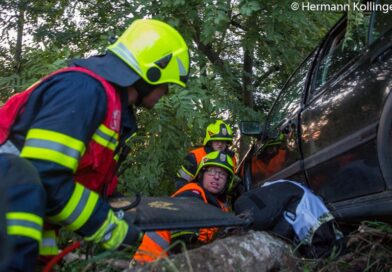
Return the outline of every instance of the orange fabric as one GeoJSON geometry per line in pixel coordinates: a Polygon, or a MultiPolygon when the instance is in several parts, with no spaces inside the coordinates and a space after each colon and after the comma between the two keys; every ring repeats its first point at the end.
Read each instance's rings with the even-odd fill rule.
{"type": "Polygon", "coordinates": [[[270,160],[266,162],[262,159],[260,159],[255,156],[252,157],[252,170],[253,178],[255,181],[259,181],[268,177],[276,173],[282,169],[286,159],[286,155],[287,151],[283,149],[278,149],[274,155],[270,160]]]}
{"type": "Polygon", "coordinates": [[[231,158],[233,162],[233,169],[234,167],[233,171],[236,172],[237,166],[237,164],[235,156],[233,155],[231,158]]]}
{"type": "MultiPolygon", "coordinates": [[[[167,257],[168,255],[165,248],[163,248],[151,238],[147,235],[145,234],[141,243],[141,244],[138,249],[133,258],[135,261],[141,264],[151,262],[157,260],[157,259],[167,257]]],[[[156,231],[155,233],[170,244],[171,239],[170,235],[170,231],[156,231]]]]}
{"type": "Polygon", "coordinates": [[[200,148],[195,149],[190,152],[191,153],[193,153],[196,159],[197,165],[199,165],[203,157],[207,155],[207,154],[204,147],[200,147],[200,148]]]}
{"type": "Polygon", "coordinates": [[[196,183],[192,182],[193,183],[189,183],[182,187],[174,193],[173,192],[172,197],[174,197],[186,191],[198,191],[202,197],[203,201],[206,203],[208,203],[207,198],[205,194],[204,189],[201,187],[196,183]]]}
{"type": "Polygon", "coordinates": [[[271,174],[271,175],[281,170],[282,169],[286,159],[286,155],[287,151],[284,149],[279,149],[277,155],[273,157],[269,163],[268,164],[268,169],[271,174]]]}
{"type": "MultiPolygon", "coordinates": [[[[185,191],[198,191],[200,194],[203,200],[206,204],[208,204],[207,197],[206,197],[204,189],[201,187],[196,183],[188,183],[173,194],[172,197],[174,197],[185,191]]],[[[203,243],[207,243],[211,241],[219,229],[220,228],[203,228],[199,230],[199,233],[198,240],[203,243]]],[[[225,205],[218,200],[222,210],[225,208],[225,205]]]]}
{"type": "Polygon", "coordinates": [[[210,242],[214,239],[216,233],[218,232],[219,228],[215,227],[216,228],[203,228],[199,230],[199,233],[198,240],[203,243],[206,244],[210,242]]]}
{"type": "MultiPolygon", "coordinates": [[[[174,197],[178,195],[183,192],[188,191],[198,191],[202,197],[203,201],[207,204],[208,204],[208,201],[204,190],[201,186],[194,182],[191,182],[182,187],[174,193],[173,192],[172,197],[174,197]]],[[[219,202],[220,207],[224,212],[228,212],[229,210],[227,206],[224,203],[217,199],[218,204],[219,202]]]]}
{"type": "MultiPolygon", "coordinates": [[[[142,242],[134,256],[133,260],[141,264],[154,261],[160,258],[163,258],[168,256],[166,249],[161,247],[158,242],[153,239],[146,233],[143,238],[142,242]]],[[[185,191],[195,191],[199,192],[204,202],[208,205],[208,201],[204,189],[196,183],[191,182],[187,184],[175,192],[171,197],[174,197],[185,191]]],[[[208,243],[212,241],[219,228],[201,228],[199,232],[198,240],[203,243],[208,243]]],[[[160,237],[169,245],[171,241],[171,235],[170,231],[156,231],[154,235],[159,235],[160,237]]],[[[222,202],[218,200],[219,205],[223,211],[227,212],[228,208],[222,202]]]]}

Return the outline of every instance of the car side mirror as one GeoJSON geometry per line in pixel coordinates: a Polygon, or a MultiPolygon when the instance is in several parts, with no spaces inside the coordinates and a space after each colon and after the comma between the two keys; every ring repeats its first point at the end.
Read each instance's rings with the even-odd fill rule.
{"type": "Polygon", "coordinates": [[[243,135],[255,137],[258,139],[261,139],[263,135],[263,129],[262,125],[258,122],[254,121],[241,121],[240,123],[240,127],[241,135],[243,135]]]}

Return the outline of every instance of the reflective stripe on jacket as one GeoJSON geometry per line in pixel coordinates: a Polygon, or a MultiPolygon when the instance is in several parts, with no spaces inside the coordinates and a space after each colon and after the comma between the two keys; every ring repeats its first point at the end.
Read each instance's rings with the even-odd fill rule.
{"type": "MultiPolygon", "coordinates": [[[[117,180],[115,176],[116,166],[115,151],[118,144],[121,118],[122,100],[126,103],[126,99],[120,99],[120,95],[126,96],[126,92],[121,92],[105,80],[92,72],[84,68],[73,67],[59,70],[45,78],[27,90],[9,99],[0,110],[0,115],[5,117],[0,120],[0,145],[8,141],[13,143],[20,152],[20,156],[29,160],[41,175],[41,181],[44,186],[48,201],[43,200],[47,221],[56,225],[60,225],[72,231],[76,231],[87,240],[100,244],[107,249],[116,249],[127,235],[130,230],[126,222],[115,215],[107,203],[100,198],[99,193],[106,187],[105,192],[109,194],[115,189],[117,180]]],[[[43,253],[51,254],[55,249],[54,239],[48,239],[41,249],[43,253]]],[[[12,152],[8,145],[4,152],[12,152]]]]}
{"type": "Polygon", "coordinates": [[[37,129],[30,129],[26,136],[26,144],[22,152],[21,156],[34,159],[50,156],[53,161],[64,166],[72,169],[75,173],[75,180],[96,192],[101,192],[104,187],[107,194],[113,193],[117,184],[115,150],[118,144],[120,127],[121,111],[121,103],[120,98],[114,87],[106,80],[85,68],[79,67],[67,67],[54,72],[33,85],[25,91],[17,94],[10,98],[4,106],[0,110],[1,119],[0,120],[0,145],[4,144],[8,138],[12,127],[15,121],[23,110],[24,106],[27,102],[30,95],[40,84],[51,77],[60,73],[73,72],[75,71],[85,73],[99,81],[105,89],[107,101],[107,109],[105,119],[99,126],[86,147],[82,143],[63,134],[59,134],[55,132],[37,129]],[[55,153],[51,150],[59,150],[55,153]],[[52,141],[57,138],[59,141],[52,141]],[[50,145],[50,149],[46,148],[50,145]]]}
{"type": "Polygon", "coordinates": [[[167,252],[170,246],[171,240],[171,236],[170,231],[153,231],[151,232],[146,232],[143,237],[142,241],[138,249],[133,257],[133,260],[139,263],[144,264],[142,263],[152,262],[160,258],[163,258],[168,256],[167,252]]]}

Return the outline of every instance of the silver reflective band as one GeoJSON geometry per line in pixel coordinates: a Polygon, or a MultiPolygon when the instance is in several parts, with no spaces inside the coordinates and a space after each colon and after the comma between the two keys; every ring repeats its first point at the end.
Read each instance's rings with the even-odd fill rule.
{"type": "Polygon", "coordinates": [[[177,57],[177,59],[176,57],[178,65],[179,73],[182,76],[186,76],[188,74],[185,68],[183,63],[182,63],[181,59],[177,57]]]}
{"type": "Polygon", "coordinates": [[[170,244],[165,240],[158,234],[155,232],[146,232],[145,235],[147,236],[160,246],[162,249],[166,250],[169,246],[170,244]]]}
{"type": "Polygon", "coordinates": [[[115,144],[113,145],[117,145],[117,141],[115,137],[115,135],[111,136],[110,136],[106,134],[102,131],[99,129],[94,133],[104,139],[110,143],[115,144]]]}
{"type": "Polygon", "coordinates": [[[15,226],[21,226],[33,229],[35,229],[41,232],[42,230],[42,226],[34,222],[28,221],[29,220],[17,219],[8,219],[7,221],[7,225],[8,227],[15,226]]]}
{"type": "Polygon", "coordinates": [[[115,47],[110,48],[122,57],[129,63],[134,66],[131,68],[136,68],[141,74],[142,72],[136,59],[133,55],[126,47],[123,43],[119,42],[118,43],[115,47]]]}
{"type": "Polygon", "coordinates": [[[90,190],[84,188],[82,195],[79,200],[77,205],[70,215],[65,219],[60,223],[62,223],[66,225],[70,225],[79,218],[87,204],[90,194],[90,190]]]}
{"type": "Polygon", "coordinates": [[[56,239],[54,238],[43,238],[41,242],[41,246],[44,247],[57,247],[56,239]]]}
{"type": "Polygon", "coordinates": [[[117,224],[112,223],[108,225],[105,231],[104,236],[101,241],[101,242],[105,242],[111,239],[113,230],[117,227],[117,224]]]}
{"type": "Polygon", "coordinates": [[[0,153],[12,154],[20,156],[20,152],[11,141],[7,140],[4,144],[0,146],[0,153]]]}
{"type": "Polygon", "coordinates": [[[81,155],[80,151],[77,150],[69,147],[65,145],[55,142],[47,140],[37,139],[30,139],[26,141],[25,146],[43,148],[53,150],[69,156],[76,159],[78,161],[81,155]]]}
{"type": "Polygon", "coordinates": [[[194,178],[188,174],[182,169],[181,168],[178,172],[181,178],[186,179],[184,180],[190,181],[194,178]]]}

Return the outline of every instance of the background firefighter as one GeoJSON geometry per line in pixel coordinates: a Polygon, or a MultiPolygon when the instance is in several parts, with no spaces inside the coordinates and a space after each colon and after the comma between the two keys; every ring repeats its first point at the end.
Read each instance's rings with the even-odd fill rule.
{"type": "MultiPolygon", "coordinates": [[[[201,161],[196,173],[196,179],[187,184],[175,192],[171,197],[186,197],[199,198],[205,203],[212,205],[226,212],[228,209],[226,201],[227,195],[227,189],[232,181],[234,173],[234,164],[230,156],[223,152],[215,151],[206,155],[201,161]]],[[[203,244],[211,242],[214,238],[219,228],[204,228],[198,229],[182,231],[164,231],[146,232],[142,242],[135,255],[133,261],[142,264],[148,262],[155,261],[156,259],[168,256],[168,251],[173,252],[178,252],[180,248],[169,246],[178,240],[184,241],[186,245],[203,244]]]]}
{"type": "Polygon", "coordinates": [[[233,142],[233,132],[230,126],[221,120],[218,120],[208,125],[205,132],[205,136],[203,142],[203,146],[190,151],[185,158],[185,162],[177,172],[177,176],[175,180],[176,190],[195,179],[197,169],[202,158],[211,152],[216,151],[223,151],[227,153],[231,158],[234,164],[234,170],[236,166],[236,162],[235,153],[229,149],[229,145],[233,142]]]}

